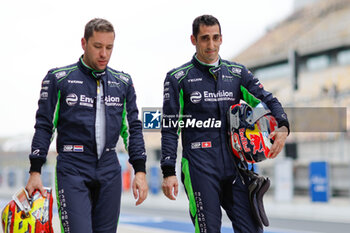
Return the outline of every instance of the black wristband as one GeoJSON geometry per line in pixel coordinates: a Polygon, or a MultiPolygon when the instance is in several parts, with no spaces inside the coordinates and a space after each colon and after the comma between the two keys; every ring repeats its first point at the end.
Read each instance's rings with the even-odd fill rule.
{"type": "Polygon", "coordinates": [[[160,169],[162,169],[163,177],[164,178],[171,176],[175,176],[176,174],[175,167],[168,166],[164,166],[160,169]]]}
{"type": "Polygon", "coordinates": [[[134,173],[136,174],[138,172],[142,172],[146,173],[146,169],[145,162],[144,160],[135,160],[132,165],[134,169],[134,173]]]}
{"type": "Polygon", "coordinates": [[[290,133],[289,122],[287,121],[281,121],[283,122],[279,122],[278,125],[279,128],[283,126],[287,127],[288,131],[288,136],[290,133]]]}
{"type": "Polygon", "coordinates": [[[45,162],[41,159],[30,159],[31,166],[30,167],[30,171],[28,172],[37,172],[41,173],[41,169],[44,163],[45,162]]]}

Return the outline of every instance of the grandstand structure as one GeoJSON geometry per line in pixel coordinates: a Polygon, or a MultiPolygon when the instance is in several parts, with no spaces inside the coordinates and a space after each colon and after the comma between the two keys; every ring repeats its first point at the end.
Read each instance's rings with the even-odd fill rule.
{"type": "MultiPolygon", "coordinates": [[[[308,189],[308,163],[320,160],[329,162],[331,175],[330,180],[333,195],[349,195],[350,183],[338,182],[350,179],[350,143],[349,124],[350,86],[350,0],[318,0],[297,9],[293,13],[270,29],[260,38],[236,56],[232,60],[245,65],[260,79],[266,89],[272,92],[289,111],[289,118],[291,122],[291,133],[287,140],[286,146],[281,157],[292,157],[294,165],[294,186],[296,193],[306,193],[308,189]],[[311,110],[311,115],[305,113],[311,110]],[[307,126],[301,124],[306,121],[307,126]],[[331,112],[324,111],[326,109],[331,112]]],[[[261,163],[261,171],[273,177],[273,162],[261,163]]]]}

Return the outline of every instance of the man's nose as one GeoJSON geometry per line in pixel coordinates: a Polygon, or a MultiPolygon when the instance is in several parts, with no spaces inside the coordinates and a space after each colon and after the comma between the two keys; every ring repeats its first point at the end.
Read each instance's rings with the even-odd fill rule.
{"type": "Polygon", "coordinates": [[[107,52],[106,48],[102,48],[100,51],[100,56],[102,57],[106,57],[107,53],[107,52]]]}
{"type": "Polygon", "coordinates": [[[208,45],[209,50],[210,49],[214,49],[215,48],[214,44],[214,40],[212,39],[210,39],[208,45]]]}

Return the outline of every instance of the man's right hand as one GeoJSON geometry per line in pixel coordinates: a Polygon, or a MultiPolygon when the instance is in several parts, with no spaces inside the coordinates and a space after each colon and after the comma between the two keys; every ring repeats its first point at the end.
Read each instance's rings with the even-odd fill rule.
{"type": "Polygon", "coordinates": [[[37,189],[39,190],[44,197],[46,197],[46,192],[42,184],[41,178],[41,174],[38,172],[30,172],[30,176],[26,186],[25,188],[30,196],[32,196],[32,193],[37,189]]]}
{"type": "Polygon", "coordinates": [[[171,176],[164,178],[162,184],[162,188],[164,195],[170,199],[171,200],[176,200],[176,198],[178,194],[178,181],[176,176],[171,176]]]}

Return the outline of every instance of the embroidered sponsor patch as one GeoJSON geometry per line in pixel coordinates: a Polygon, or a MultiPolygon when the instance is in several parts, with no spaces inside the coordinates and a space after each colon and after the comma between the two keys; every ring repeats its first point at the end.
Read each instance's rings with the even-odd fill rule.
{"type": "Polygon", "coordinates": [[[84,146],[82,145],[64,145],[63,148],[63,152],[84,152],[84,146]]]}
{"type": "Polygon", "coordinates": [[[194,142],[192,143],[191,144],[191,149],[197,149],[201,148],[201,143],[199,142],[194,142]]]}
{"type": "Polygon", "coordinates": [[[176,79],[179,79],[185,75],[185,72],[182,70],[178,72],[174,75],[176,79]]]}
{"type": "Polygon", "coordinates": [[[211,148],[212,146],[212,145],[211,141],[207,141],[203,142],[195,142],[191,143],[191,149],[196,149],[205,148],[203,149],[207,148],[211,148]]]}
{"type": "Polygon", "coordinates": [[[61,71],[55,74],[55,75],[57,79],[59,79],[65,76],[66,76],[66,71],[61,71]]]}
{"type": "Polygon", "coordinates": [[[63,150],[65,152],[72,152],[73,150],[73,145],[64,145],[63,150]]]}
{"type": "Polygon", "coordinates": [[[241,71],[242,71],[240,68],[234,67],[232,68],[232,72],[236,74],[241,75],[241,71]]]}

